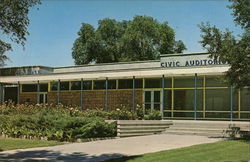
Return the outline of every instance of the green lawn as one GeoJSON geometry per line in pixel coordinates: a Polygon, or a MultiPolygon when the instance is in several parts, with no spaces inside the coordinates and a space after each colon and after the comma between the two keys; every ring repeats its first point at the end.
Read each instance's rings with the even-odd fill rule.
{"type": "Polygon", "coordinates": [[[113,162],[116,161],[142,162],[162,162],[201,162],[199,161],[206,162],[221,162],[225,161],[229,162],[248,162],[250,159],[250,141],[228,140],[226,141],[222,141],[215,143],[198,145],[184,148],[165,151],[141,155],[138,156],[126,157],[111,160],[109,160],[113,162]]]}
{"type": "Polygon", "coordinates": [[[63,144],[65,143],[53,141],[31,140],[23,139],[2,138],[0,138],[0,151],[10,150],[15,149],[21,149],[25,148],[40,147],[51,146],[63,144]]]}

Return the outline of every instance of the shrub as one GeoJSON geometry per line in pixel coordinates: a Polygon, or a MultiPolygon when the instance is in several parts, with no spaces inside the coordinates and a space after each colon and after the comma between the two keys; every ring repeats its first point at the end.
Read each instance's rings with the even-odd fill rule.
{"type": "Polygon", "coordinates": [[[121,110],[117,109],[118,110],[114,110],[108,113],[108,119],[115,120],[132,120],[136,119],[136,114],[133,113],[129,111],[125,110],[121,110]]]}
{"type": "Polygon", "coordinates": [[[146,114],[148,115],[144,115],[144,119],[147,120],[161,120],[161,112],[157,110],[151,110],[146,114]]]}
{"type": "Polygon", "coordinates": [[[50,114],[44,115],[40,114],[36,114],[31,116],[29,115],[16,115],[10,116],[4,115],[6,116],[0,115],[0,119],[4,119],[5,122],[1,122],[0,127],[0,132],[10,137],[21,138],[19,137],[34,138],[42,138],[40,137],[47,138],[48,140],[67,141],[74,141],[78,138],[82,138],[105,137],[111,137],[116,136],[116,125],[113,123],[107,123],[101,118],[94,117],[90,118],[82,117],[73,117],[68,115],[62,114],[50,114]]]}

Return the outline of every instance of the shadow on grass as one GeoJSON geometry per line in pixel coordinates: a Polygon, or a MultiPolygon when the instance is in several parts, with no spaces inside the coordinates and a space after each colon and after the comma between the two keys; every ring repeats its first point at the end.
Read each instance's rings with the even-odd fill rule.
{"type": "Polygon", "coordinates": [[[138,156],[125,156],[111,159],[105,160],[102,162],[127,162],[125,161],[130,160],[135,159],[143,156],[139,155],[136,155],[138,156]]]}
{"type": "Polygon", "coordinates": [[[122,157],[125,155],[116,153],[112,154],[104,154],[97,156],[93,156],[79,152],[69,153],[71,154],[66,154],[59,152],[48,150],[38,150],[36,151],[20,151],[13,153],[8,154],[0,153],[0,161],[25,161],[70,161],[75,162],[75,161],[79,162],[84,161],[100,161],[122,157]]]}

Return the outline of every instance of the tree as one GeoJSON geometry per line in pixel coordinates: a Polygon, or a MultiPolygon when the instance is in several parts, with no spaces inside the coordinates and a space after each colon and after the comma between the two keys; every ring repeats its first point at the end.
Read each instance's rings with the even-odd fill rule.
{"type": "Polygon", "coordinates": [[[203,23],[199,26],[201,30],[202,34],[202,39],[200,42],[205,49],[211,54],[211,57],[217,58],[220,60],[229,62],[230,68],[226,73],[226,77],[230,85],[234,86],[238,88],[250,85],[250,29],[249,31],[250,25],[250,0],[229,0],[233,3],[228,7],[234,10],[233,11],[234,21],[244,29],[244,33],[237,39],[233,34],[233,33],[228,30],[222,31],[216,27],[212,26],[208,23],[203,23]]]}
{"type": "Polygon", "coordinates": [[[27,30],[27,26],[29,25],[29,20],[28,16],[29,8],[35,5],[40,3],[40,0],[1,0],[0,3],[0,30],[3,35],[3,36],[0,40],[0,66],[4,66],[4,61],[8,58],[5,54],[6,51],[11,50],[11,44],[4,41],[4,40],[9,39],[13,42],[21,45],[24,46],[26,40],[26,36],[29,34],[27,30]]]}
{"type": "Polygon", "coordinates": [[[161,24],[156,20],[151,17],[145,16],[136,16],[130,21],[116,21],[116,20],[107,18],[102,20],[99,20],[97,29],[95,30],[90,24],[83,24],[80,30],[83,32],[78,32],[79,37],[75,41],[73,45],[72,51],[72,55],[77,65],[82,64],[86,64],[94,62],[96,63],[115,62],[125,61],[146,60],[158,59],[161,53],[170,53],[181,52],[186,49],[185,44],[181,41],[175,41],[175,34],[173,29],[165,22],[161,24]],[[88,32],[86,25],[90,27],[91,26],[91,36],[86,40],[85,32],[88,32]],[[90,41],[93,43],[88,43],[90,41]],[[88,47],[88,50],[85,49],[88,47]]]}

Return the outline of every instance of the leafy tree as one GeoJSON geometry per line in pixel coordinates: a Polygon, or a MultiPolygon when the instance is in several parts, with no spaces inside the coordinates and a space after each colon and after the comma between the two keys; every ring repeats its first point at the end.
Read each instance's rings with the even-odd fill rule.
{"type": "Polygon", "coordinates": [[[203,23],[199,26],[201,30],[202,34],[202,40],[200,41],[202,45],[211,55],[211,57],[217,58],[223,61],[227,61],[229,63],[230,67],[226,73],[226,77],[230,85],[234,86],[237,88],[250,85],[250,27],[250,0],[229,0],[233,3],[228,7],[233,9],[233,13],[234,19],[237,24],[241,25],[245,32],[237,39],[233,34],[233,33],[228,30],[222,31],[216,27],[212,26],[208,23],[203,23]]]}
{"type": "Polygon", "coordinates": [[[73,45],[72,51],[72,55],[77,65],[81,64],[96,63],[115,62],[137,60],[145,60],[158,59],[161,53],[180,53],[187,48],[182,41],[175,41],[175,35],[174,31],[166,22],[161,24],[156,20],[151,17],[145,16],[136,16],[130,21],[116,21],[116,20],[107,18],[102,20],[99,20],[97,29],[95,31],[94,27],[89,24],[83,24],[80,30],[78,33],[79,37],[75,41],[73,45]],[[86,37],[86,33],[90,33],[89,32],[88,28],[91,28],[90,37],[86,37]]]}
{"type": "Polygon", "coordinates": [[[3,36],[0,40],[0,66],[4,66],[4,61],[8,58],[5,54],[6,51],[11,50],[11,44],[4,41],[5,40],[9,38],[12,42],[19,44],[23,45],[24,46],[26,40],[26,36],[29,34],[27,30],[27,26],[29,25],[29,20],[28,16],[29,8],[35,5],[40,3],[40,0],[1,0],[0,3],[0,31],[3,35],[1,36],[3,36]]]}

